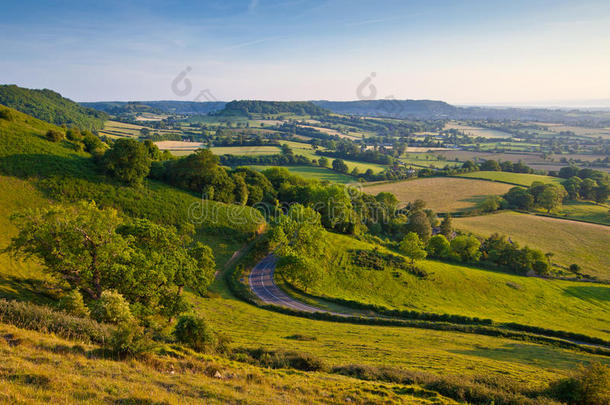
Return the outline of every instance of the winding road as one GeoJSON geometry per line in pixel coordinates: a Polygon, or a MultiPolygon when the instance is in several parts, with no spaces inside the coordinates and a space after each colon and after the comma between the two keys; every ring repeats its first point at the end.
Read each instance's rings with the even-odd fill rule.
{"type": "Polygon", "coordinates": [[[311,313],[318,312],[324,312],[343,316],[346,314],[340,314],[332,312],[319,308],[308,305],[296,300],[284,292],[275,284],[273,276],[277,259],[272,255],[268,255],[253,268],[249,276],[249,284],[252,291],[258,298],[266,304],[278,305],[292,309],[311,313]]]}

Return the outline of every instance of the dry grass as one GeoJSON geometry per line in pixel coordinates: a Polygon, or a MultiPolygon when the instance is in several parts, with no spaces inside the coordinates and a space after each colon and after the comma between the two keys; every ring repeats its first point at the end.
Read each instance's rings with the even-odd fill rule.
{"type": "Polygon", "coordinates": [[[382,184],[363,188],[368,194],[375,194],[382,192],[393,192],[402,204],[419,199],[426,201],[428,207],[439,212],[451,212],[468,210],[473,208],[488,195],[498,195],[506,193],[512,186],[511,185],[481,180],[437,177],[382,184]]]}

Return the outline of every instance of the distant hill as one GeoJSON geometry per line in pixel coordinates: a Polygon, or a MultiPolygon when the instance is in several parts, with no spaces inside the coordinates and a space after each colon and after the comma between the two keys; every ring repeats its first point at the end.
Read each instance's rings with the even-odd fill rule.
{"type": "Polygon", "coordinates": [[[344,102],[338,101],[327,101],[321,100],[312,102],[313,104],[340,114],[353,115],[379,116],[392,117],[429,119],[436,118],[451,118],[459,114],[459,108],[442,101],[424,100],[373,100],[351,101],[344,102]]]}
{"type": "Polygon", "coordinates": [[[123,102],[116,101],[112,102],[83,102],[81,105],[114,115],[119,115],[129,113],[146,112],[160,114],[206,114],[223,109],[227,103],[219,101],[206,102],[162,100],[160,101],[145,101],[123,102]]]}
{"type": "Polygon", "coordinates": [[[271,114],[290,113],[298,115],[321,115],[328,114],[330,111],[314,104],[310,102],[289,102],[271,101],[249,100],[242,100],[238,101],[232,101],[226,104],[223,110],[216,113],[216,115],[245,115],[253,113],[266,114],[271,114]]]}
{"type": "Polygon", "coordinates": [[[88,108],[61,96],[60,94],[48,89],[41,90],[24,88],[14,85],[0,85],[0,104],[7,106],[44,121],[58,125],[65,124],[69,126],[73,125],[83,129],[87,129],[92,130],[101,129],[105,120],[109,118],[107,114],[103,112],[88,108]]]}

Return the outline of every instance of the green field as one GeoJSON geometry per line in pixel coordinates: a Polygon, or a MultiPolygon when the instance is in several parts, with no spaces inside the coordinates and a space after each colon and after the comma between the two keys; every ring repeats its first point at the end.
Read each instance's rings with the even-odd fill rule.
{"type": "Polygon", "coordinates": [[[429,208],[439,212],[467,211],[474,208],[489,195],[500,195],[506,193],[511,187],[510,185],[479,180],[443,177],[433,177],[395,182],[391,182],[375,185],[365,186],[364,191],[370,194],[376,194],[380,192],[390,192],[396,195],[400,202],[405,204],[418,199],[424,200],[429,208]]]}
{"type": "Polygon", "coordinates": [[[477,171],[459,175],[463,177],[488,180],[499,182],[503,182],[518,185],[529,187],[534,181],[542,182],[548,184],[553,183],[560,184],[562,179],[554,177],[534,174],[518,173],[495,171],[477,171]]]}
{"type": "Polygon", "coordinates": [[[491,129],[473,126],[458,122],[452,121],[446,124],[444,130],[452,129],[456,129],[463,132],[467,135],[472,137],[495,138],[507,138],[512,137],[512,134],[502,131],[491,129]]]}
{"type": "MultiPolygon", "coordinates": [[[[556,216],[585,221],[599,223],[607,225],[610,225],[610,205],[606,204],[598,204],[586,201],[572,201],[566,202],[557,211],[556,216]]],[[[542,209],[540,212],[545,213],[542,209]]]]}
{"type": "Polygon", "coordinates": [[[272,155],[280,153],[280,148],[275,146],[238,146],[234,147],[213,147],[209,149],[215,154],[218,155],[230,154],[235,155],[272,155]]]}
{"type": "MultiPolygon", "coordinates": [[[[356,182],[356,179],[345,174],[339,173],[328,168],[312,166],[282,166],[292,173],[308,179],[316,179],[322,181],[327,181],[335,183],[346,184],[356,182]]],[[[274,166],[251,165],[252,168],[261,171],[274,166]]]]}
{"type": "Polygon", "coordinates": [[[496,232],[508,235],[517,242],[539,248],[546,252],[554,253],[552,261],[563,266],[568,266],[573,263],[577,263],[583,268],[583,272],[608,280],[610,279],[610,227],[606,226],[511,212],[504,212],[496,214],[476,217],[455,218],[455,227],[480,235],[487,236],[496,232]]]}
{"type": "Polygon", "coordinates": [[[345,236],[328,234],[330,251],[319,264],[324,269],[322,278],[308,290],[313,295],[344,299],[391,308],[415,310],[425,312],[453,314],[492,319],[499,322],[513,322],[559,330],[571,331],[610,339],[607,315],[610,310],[610,286],[558,280],[549,280],[514,275],[498,271],[491,271],[460,265],[427,260],[419,262],[418,266],[430,274],[424,280],[404,271],[394,269],[376,270],[351,265],[349,251],[353,249],[371,250],[375,247],[345,236]]]}

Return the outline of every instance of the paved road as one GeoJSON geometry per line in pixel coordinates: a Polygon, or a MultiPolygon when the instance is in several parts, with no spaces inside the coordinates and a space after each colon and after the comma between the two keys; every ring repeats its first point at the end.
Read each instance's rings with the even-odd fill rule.
{"type": "Polygon", "coordinates": [[[273,275],[275,270],[276,260],[275,256],[269,255],[257,264],[252,270],[249,276],[249,283],[253,292],[263,303],[282,306],[297,310],[308,312],[331,312],[326,310],[314,307],[303,303],[294,299],[280,289],[274,282],[273,275]]]}

